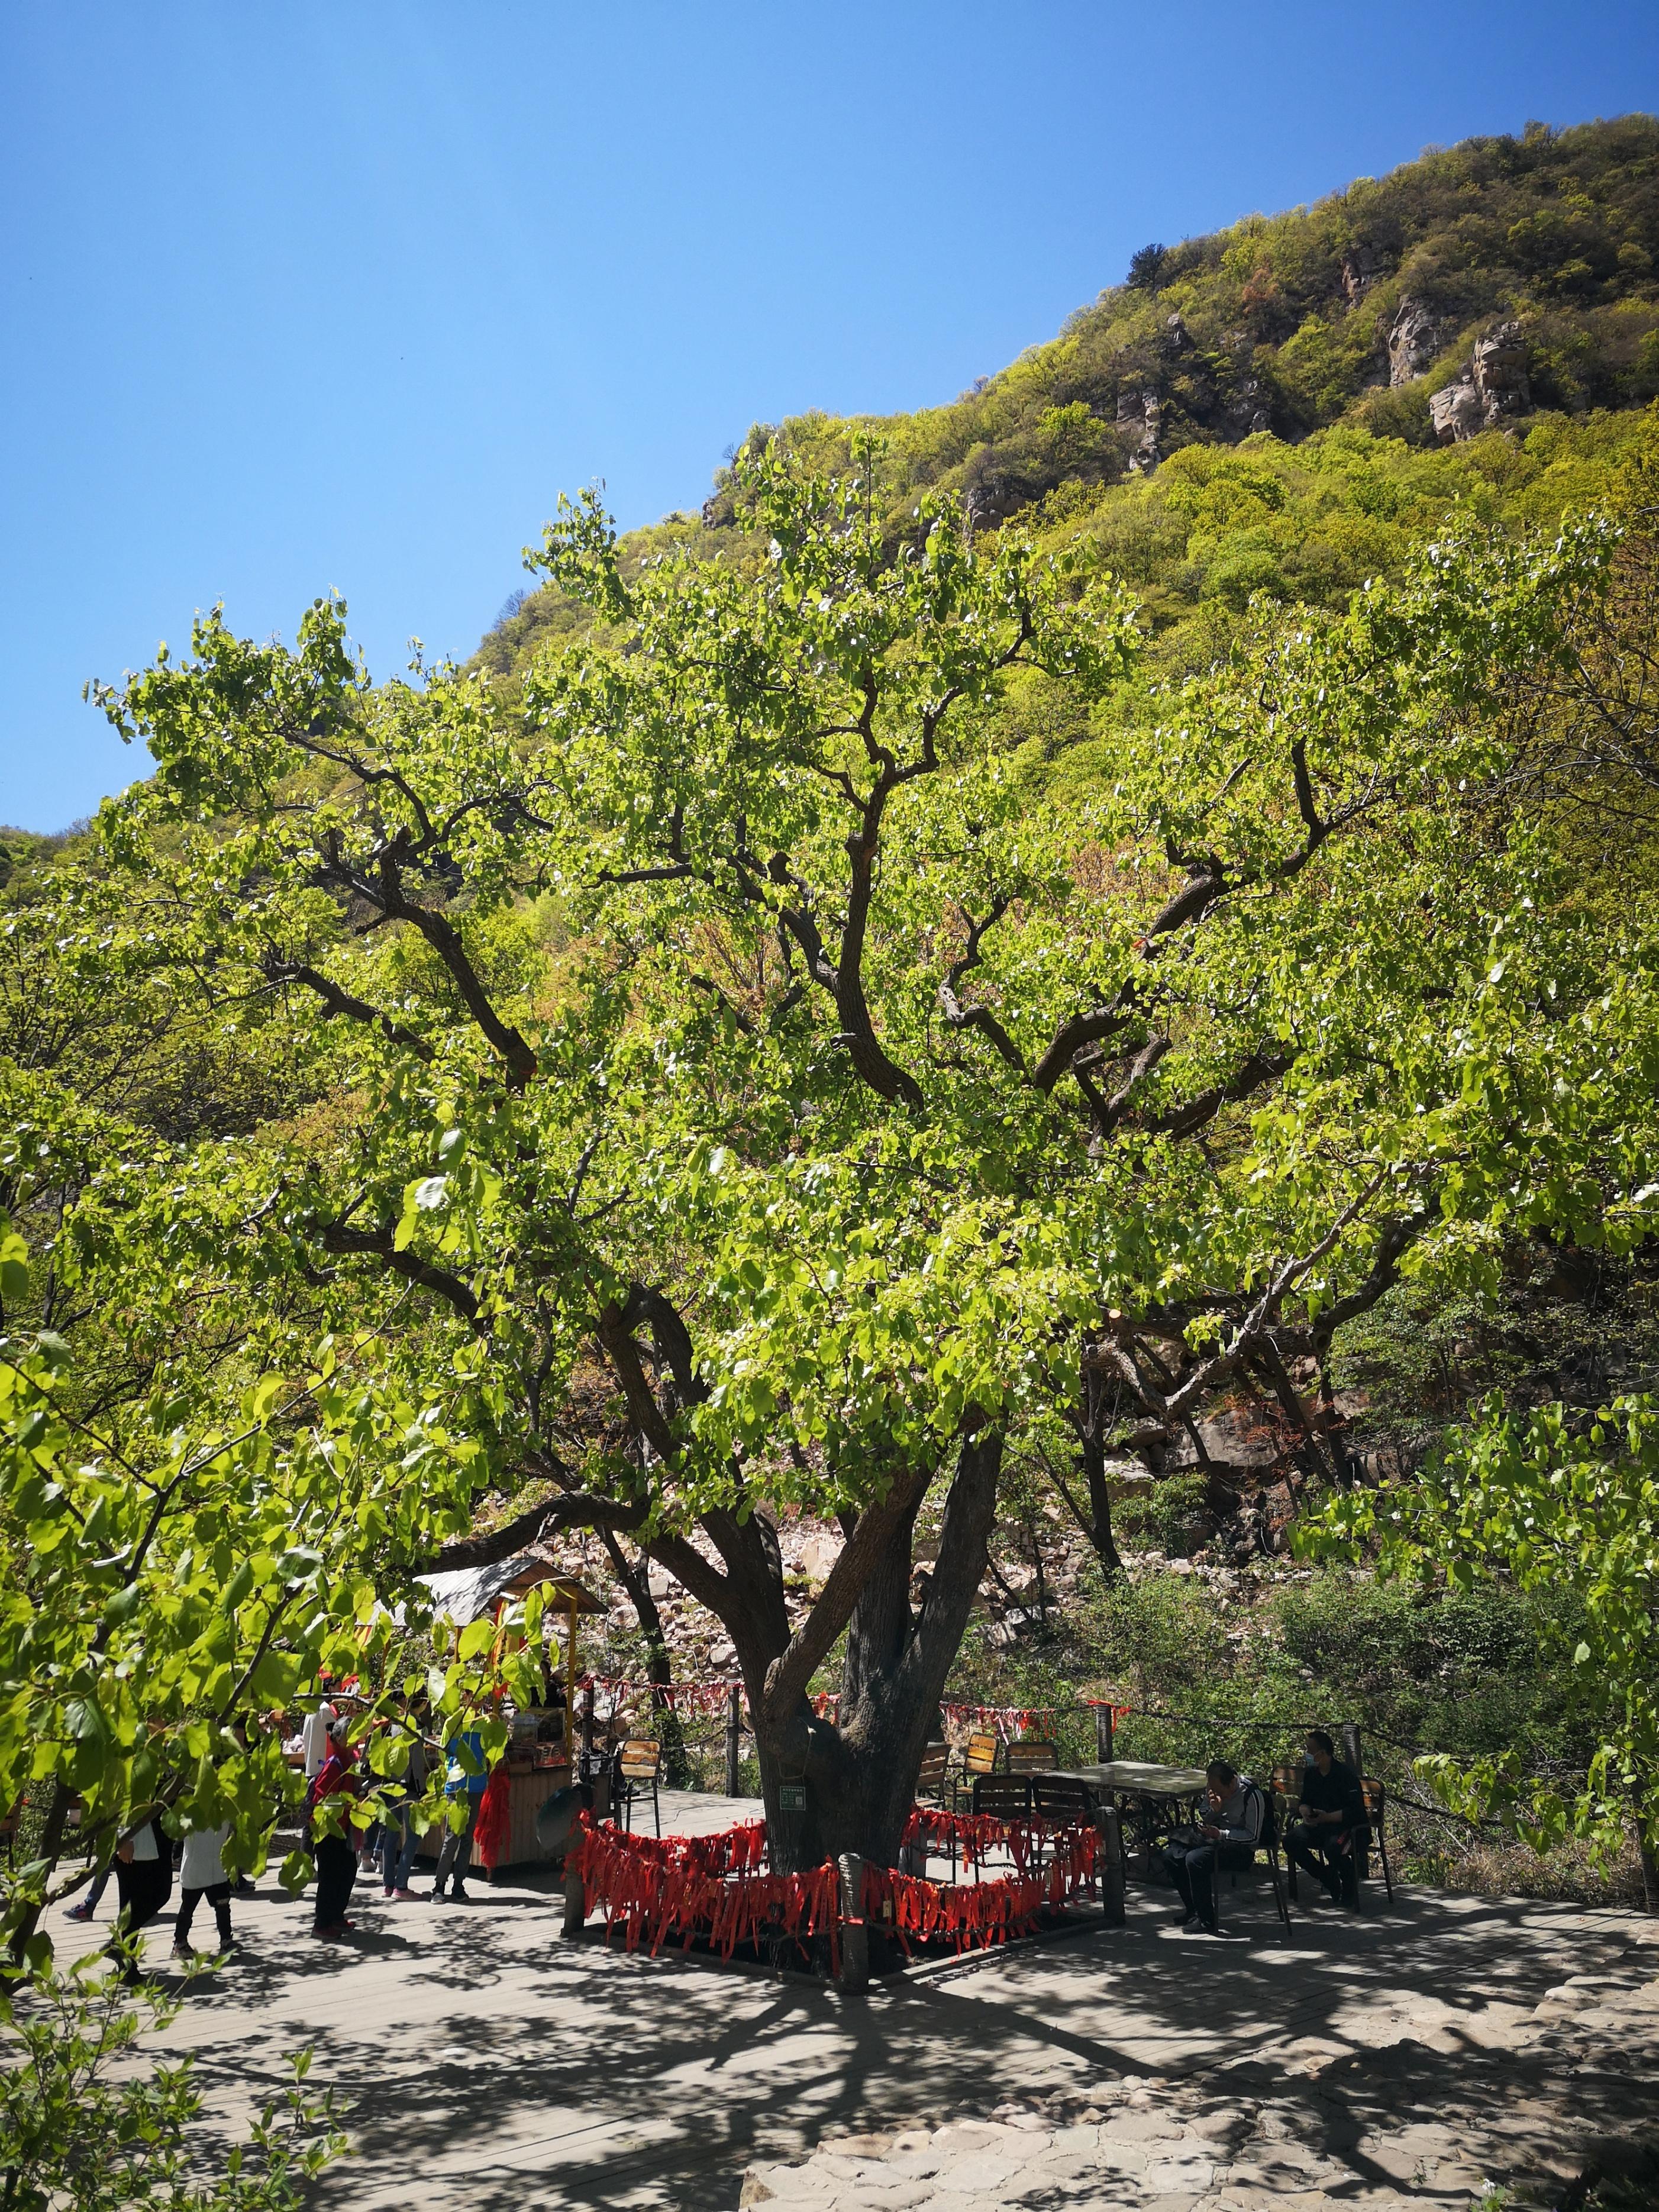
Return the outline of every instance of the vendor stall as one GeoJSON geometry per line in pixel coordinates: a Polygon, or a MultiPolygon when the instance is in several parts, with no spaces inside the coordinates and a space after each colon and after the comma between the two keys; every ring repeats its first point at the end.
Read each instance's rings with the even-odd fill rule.
{"type": "MultiPolygon", "coordinates": [[[[541,1554],[532,1551],[487,1567],[423,1577],[440,1609],[460,1628],[487,1614],[499,1615],[507,1604],[539,1587],[549,1613],[563,1620],[563,1682],[548,1677],[541,1705],[508,1712],[509,1743],[505,1760],[507,1804],[497,1868],[546,1861],[549,1856],[537,1838],[536,1817],[550,1795],[580,1778],[580,1674],[577,1632],[579,1617],[605,1612],[603,1601],[541,1554]]],[[[435,1860],[442,1832],[434,1828],[417,1844],[417,1857],[435,1860]]],[[[602,1814],[609,1797],[600,1777],[595,1803],[602,1814]]],[[[469,1861],[473,1871],[485,1865],[476,1840],[469,1861]]]]}

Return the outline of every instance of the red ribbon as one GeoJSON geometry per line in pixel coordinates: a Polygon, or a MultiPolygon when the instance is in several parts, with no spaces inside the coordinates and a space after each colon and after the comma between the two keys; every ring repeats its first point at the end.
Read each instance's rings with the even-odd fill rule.
{"type": "Polygon", "coordinates": [[[481,1801],[473,1838],[488,1871],[493,1874],[507,1844],[510,1820],[510,1784],[507,1765],[502,1762],[493,1768],[481,1801]]]}
{"type": "Polygon", "coordinates": [[[1005,1741],[1036,1733],[1041,1723],[1050,1732],[1054,1716],[1054,1709],[1000,1708],[981,1705],[946,1703],[940,1707],[949,1726],[963,1729],[994,1727],[1005,1741]]]}

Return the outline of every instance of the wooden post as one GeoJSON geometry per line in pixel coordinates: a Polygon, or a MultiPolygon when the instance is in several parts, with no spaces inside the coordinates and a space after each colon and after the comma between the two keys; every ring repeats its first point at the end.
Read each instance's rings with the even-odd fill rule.
{"type": "Polygon", "coordinates": [[[1096,1826],[1099,1841],[1097,1860],[1105,1922],[1111,1925],[1123,1925],[1126,1918],[1124,1863],[1120,1817],[1115,1806],[1105,1805],[1097,1813],[1096,1826]]]}
{"type": "Polygon", "coordinates": [[[741,1727],[741,1691],[738,1683],[733,1682],[730,1685],[726,1735],[726,1796],[734,1798],[738,1795],[741,1727]]]}
{"type": "MultiPolygon", "coordinates": [[[[1341,1723],[1340,1731],[1343,1759],[1358,1781],[1363,1781],[1364,1771],[1361,1739],[1358,1724],[1353,1721],[1341,1723]]],[[[1370,1855],[1368,1841],[1357,1838],[1354,1847],[1354,1865],[1356,1881],[1356,1903],[1358,1883],[1370,1877],[1370,1855]]]]}
{"type": "Polygon", "coordinates": [[[576,1769],[575,1747],[577,1662],[576,1650],[577,1610],[575,1600],[573,1594],[568,1620],[566,1663],[566,1752],[570,1760],[573,1783],[584,1778],[576,1769]]]}
{"type": "Polygon", "coordinates": [[[840,1986],[848,1993],[863,1993],[869,1985],[868,1931],[864,1921],[865,1861],[860,1855],[848,1853],[839,1858],[842,1924],[840,1933],[841,1965],[840,1986]]]}
{"type": "Polygon", "coordinates": [[[1097,1760],[1106,1765],[1114,1759],[1115,1711],[1110,1704],[1097,1704],[1095,1708],[1095,1717],[1097,1760]]]}

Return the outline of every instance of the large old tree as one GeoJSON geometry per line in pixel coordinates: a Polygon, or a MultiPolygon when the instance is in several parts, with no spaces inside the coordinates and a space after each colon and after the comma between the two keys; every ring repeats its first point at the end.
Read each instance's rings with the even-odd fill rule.
{"type": "MultiPolygon", "coordinates": [[[[1114,1424],[1192,1439],[1201,1413],[1235,1388],[1270,1398],[1311,1463],[1328,1464],[1328,1412],[1317,1386],[1334,1332],[1413,1268],[1479,1277],[1504,1234],[1634,1224],[1618,1134],[1644,1107],[1626,1027],[1607,1010],[1603,950],[1556,917],[1547,856],[1527,827],[1474,803],[1502,772],[1517,679],[1559,659],[1560,609],[1600,589],[1607,545],[1593,531],[1535,554],[1455,540],[1340,621],[1275,629],[1116,741],[1116,771],[1089,810],[1058,810],[1006,775],[997,703],[1009,683],[1075,693],[1106,728],[1137,636],[1132,603],[1079,556],[1049,559],[1010,532],[978,544],[953,508],[919,510],[911,543],[884,544],[869,493],[873,447],[852,481],[811,480],[775,452],[748,453],[735,476],[753,530],[746,563],[625,562],[593,502],[565,508],[535,560],[586,614],[518,690],[447,668],[374,687],[348,655],[341,608],[319,603],[291,651],[200,623],[186,663],[161,662],[106,702],[157,771],[102,823],[106,851],[130,874],[131,939],[163,947],[178,988],[249,1029],[305,1021],[329,1063],[313,1102],[182,1165],[172,1203],[254,1299],[308,1297],[380,1332],[405,1392],[478,1446],[477,1486],[520,1504],[483,1539],[447,1511],[450,1564],[582,1525],[659,1559],[726,1626],[747,1684],[778,1863],[851,1850],[893,1859],[919,1760],[984,1570],[1004,1449],[1030,1423],[1069,1420],[1101,1500],[1114,1424]],[[847,1544],[821,1595],[791,1621],[775,1516],[793,1504],[840,1521],[847,1544]],[[840,1649],[840,1725],[814,1719],[807,1687],[840,1649]],[[938,1552],[918,1604],[912,1548],[925,1514],[938,1552]],[[787,1779],[806,1782],[806,1812],[781,1810],[787,1779]]],[[[387,1532],[383,1589],[427,1564],[387,1532]]]]}

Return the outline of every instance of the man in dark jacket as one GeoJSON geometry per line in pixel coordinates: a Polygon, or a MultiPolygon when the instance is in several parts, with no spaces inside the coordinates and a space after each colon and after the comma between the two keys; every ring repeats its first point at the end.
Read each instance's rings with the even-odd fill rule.
{"type": "Polygon", "coordinates": [[[1241,1870],[1250,1866],[1260,1843],[1266,1807],[1261,1790],[1224,1760],[1212,1761],[1206,1771],[1206,1819],[1195,1834],[1189,1831],[1166,1847],[1163,1856],[1171,1881],[1183,1901],[1183,1933],[1217,1929],[1214,1885],[1217,1870],[1241,1870]]]}
{"type": "Polygon", "coordinates": [[[1353,1832],[1365,1825],[1365,1811],[1359,1780],[1349,1767],[1335,1759],[1334,1740],[1324,1730],[1314,1729],[1308,1734],[1300,1801],[1285,1836],[1286,1852],[1292,1863],[1316,1878],[1333,1902],[1340,1902],[1351,1884],[1353,1832]]]}

